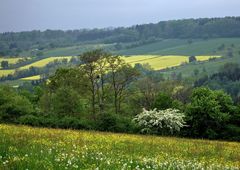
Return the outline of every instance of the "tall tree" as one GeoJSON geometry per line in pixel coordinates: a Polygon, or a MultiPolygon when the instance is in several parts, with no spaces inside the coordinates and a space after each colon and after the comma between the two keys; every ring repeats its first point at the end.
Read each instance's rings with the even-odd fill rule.
{"type": "Polygon", "coordinates": [[[114,57],[108,58],[109,69],[109,73],[111,81],[113,91],[114,95],[114,101],[115,113],[117,114],[119,113],[121,108],[121,104],[124,94],[126,88],[128,84],[138,76],[139,72],[134,68],[130,65],[128,64],[122,59],[118,56],[116,56],[114,57]]]}
{"type": "Polygon", "coordinates": [[[190,56],[189,59],[190,64],[192,62],[198,61],[197,60],[195,56],[190,56]]]}
{"type": "Polygon", "coordinates": [[[4,60],[4,61],[1,62],[1,66],[4,70],[5,69],[9,67],[9,62],[4,60]]]}
{"type": "Polygon", "coordinates": [[[107,59],[105,58],[110,58],[111,55],[103,51],[98,49],[93,51],[83,53],[80,57],[82,63],[79,68],[80,68],[85,75],[85,76],[89,81],[89,83],[85,85],[91,93],[92,113],[95,114],[96,112],[96,104],[98,103],[99,110],[103,112],[104,104],[105,92],[104,88],[105,84],[105,76],[107,73],[107,59]]]}

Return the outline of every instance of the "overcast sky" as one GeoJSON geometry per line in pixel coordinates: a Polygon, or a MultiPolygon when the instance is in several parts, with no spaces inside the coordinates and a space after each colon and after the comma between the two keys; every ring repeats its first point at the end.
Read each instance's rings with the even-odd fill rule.
{"type": "Polygon", "coordinates": [[[240,0],[0,0],[0,32],[15,31],[39,30],[54,29],[61,29],[65,30],[69,29],[92,28],[114,27],[121,26],[128,26],[145,23],[155,23],[159,21],[174,19],[190,18],[209,17],[240,16],[240,0]]]}

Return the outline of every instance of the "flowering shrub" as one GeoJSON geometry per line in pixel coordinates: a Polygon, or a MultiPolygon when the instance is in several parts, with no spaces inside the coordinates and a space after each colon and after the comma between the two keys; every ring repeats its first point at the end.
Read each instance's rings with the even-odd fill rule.
{"type": "Polygon", "coordinates": [[[179,110],[175,109],[169,109],[156,111],[158,109],[150,110],[143,109],[143,112],[135,116],[136,117],[132,120],[135,122],[140,126],[143,127],[142,132],[151,133],[157,133],[161,132],[163,133],[167,131],[173,134],[174,131],[180,131],[181,128],[185,126],[185,122],[184,119],[185,115],[184,114],[179,112],[179,110]]]}

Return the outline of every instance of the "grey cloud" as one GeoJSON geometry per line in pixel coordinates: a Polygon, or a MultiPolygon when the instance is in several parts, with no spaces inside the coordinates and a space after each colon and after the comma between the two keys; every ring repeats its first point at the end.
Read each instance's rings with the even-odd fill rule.
{"type": "Polygon", "coordinates": [[[177,19],[187,18],[210,17],[235,16],[240,16],[240,0],[161,0],[0,0],[0,32],[11,31],[17,31],[38,29],[42,30],[49,29],[68,29],[91,28],[99,28],[113,26],[115,27],[120,26],[128,26],[136,24],[155,22],[162,20],[177,19]]]}

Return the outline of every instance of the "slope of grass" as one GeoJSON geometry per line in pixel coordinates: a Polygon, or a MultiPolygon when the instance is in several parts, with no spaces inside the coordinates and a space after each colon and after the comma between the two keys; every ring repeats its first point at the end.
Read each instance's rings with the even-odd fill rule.
{"type": "MultiPolygon", "coordinates": [[[[166,39],[168,40],[164,40],[157,42],[149,44],[147,44],[137,47],[133,48],[125,49],[118,51],[114,52],[121,55],[132,55],[149,54],[153,54],[153,52],[160,50],[166,49],[179,46],[180,45],[187,44],[187,40],[173,39],[166,39]]],[[[160,53],[159,55],[161,55],[160,53]]]]}
{"type": "Polygon", "coordinates": [[[115,52],[121,55],[139,55],[143,54],[158,55],[189,55],[187,56],[194,55],[222,55],[222,51],[218,51],[218,47],[219,47],[223,44],[227,47],[231,46],[233,44],[236,46],[240,45],[240,38],[216,38],[218,39],[200,40],[193,40],[191,44],[188,43],[187,40],[179,40],[173,39],[169,40],[165,40],[158,42],[141,46],[134,48],[126,49],[115,52]]]}
{"type": "MultiPolygon", "coordinates": [[[[84,45],[79,45],[67,47],[57,48],[42,50],[44,57],[48,57],[63,56],[76,56],[86,51],[92,50],[95,49],[103,49],[101,48],[107,49],[113,45],[109,44],[82,44],[84,45]]],[[[25,56],[32,55],[30,50],[27,52],[23,52],[21,55],[25,56]]]]}
{"type": "Polygon", "coordinates": [[[148,136],[133,135],[105,133],[86,131],[58,130],[43,128],[32,128],[24,126],[4,125],[0,123],[0,131],[1,135],[0,142],[0,169],[63,169],[152,169],[236,169],[240,169],[240,152],[236,152],[240,149],[240,143],[202,140],[195,140],[176,138],[148,136]]]}
{"type": "MultiPolygon", "coordinates": [[[[240,54],[237,49],[239,49],[240,45],[239,44],[239,48],[238,45],[233,52],[233,57],[224,57],[220,59],[214,60],[213,60],[209,62],[193,63],[182,66],[177,67],[173,69],[171,69],[164,71],[165,75],[169,76],[170,75],[174,72],[177,73],[181,73],[183,77],[192,77],[194,73],[194,70],[199,70],[200,75],[199,76],[207,74],[210,75],[219,71],[220,68],[223,67],[224,64],[228,63],[232,63],[239,64],[240,66],[240,54]]],[[[227,56],[226,52],[223,56],[227,56]]]]}

